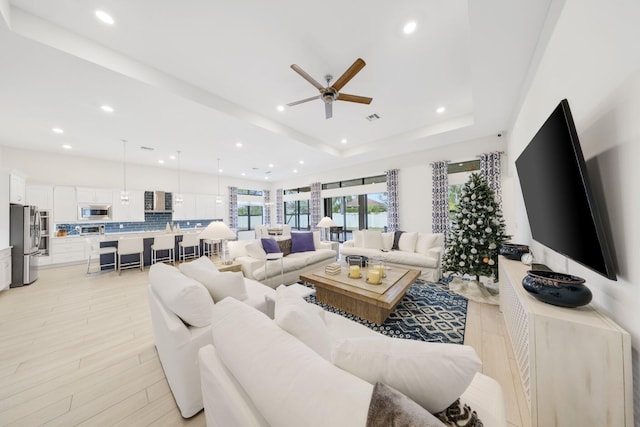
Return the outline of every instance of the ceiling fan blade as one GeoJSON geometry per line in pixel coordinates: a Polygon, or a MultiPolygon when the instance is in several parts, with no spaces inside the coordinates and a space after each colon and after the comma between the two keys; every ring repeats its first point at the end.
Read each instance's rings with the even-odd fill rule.
{"type": "Polygon", "coordinates": [[[325,113],[326,119],[328,119],[332,118],[332,104],[330,101],[329,103],[325,103],[325,113]]]}
{"type": "Polygon", "coordinates": [[[341,93],[340,93],[336,99],[342,101],[357,102],[355,103],[369,104],[372,102],[372,98],[341,93]]]}
{"type": "Polygon", "coordinates": [[[317,95],[319,96],[316,96],[293,102],[286,104],[288,106],[294,106],[303,103],[318,99],[322,98],[321,97],[321,95],[317,95]]]}
{"type": "Polygon", "coordinates": [[[332,87],[339,92],[342,87],[347,83],[366,65],[365,61],[359,58],[333,83],[332,87]]]}
{"type": "Polygon", "coordinates": [[[323,86],[297,65],[292,63],[291,68],[320,91],[322,91],[326,88],[323,86]]]}

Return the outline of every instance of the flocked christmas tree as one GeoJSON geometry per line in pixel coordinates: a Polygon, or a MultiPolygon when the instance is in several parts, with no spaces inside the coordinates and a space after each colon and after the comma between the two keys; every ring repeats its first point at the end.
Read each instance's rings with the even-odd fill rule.
{"type": "Polygon", "coordinates": [[[447,246],[443,261],[443,270],[449,272],[479,276],[497,277],[497,259],[499,247],[511,236],[505,235],[505,224],[500,207],[495,198],[495,193],[488,185],[485,179],[479,173],[472,173],[462,191],[457,211],[452,220],[452,224],[447,241],[447,246]]]}

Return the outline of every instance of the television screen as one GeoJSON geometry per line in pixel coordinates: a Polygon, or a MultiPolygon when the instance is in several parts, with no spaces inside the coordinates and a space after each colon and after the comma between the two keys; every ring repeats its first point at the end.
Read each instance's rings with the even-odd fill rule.
{"type": "Polygon", "coordinates": [[[533,239],[555,251],[566,256],[612,280],[616,280],[615,269],[605,236],[604,230],[592,192],[583,155],[567,99],[559,104],[515,162],[533,239]]]}

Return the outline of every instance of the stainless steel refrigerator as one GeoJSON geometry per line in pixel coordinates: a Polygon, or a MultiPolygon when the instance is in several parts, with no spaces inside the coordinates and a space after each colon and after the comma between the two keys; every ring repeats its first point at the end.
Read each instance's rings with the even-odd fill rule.
{"type": "Polygon", "coordinates": [[[40,231],[40,215],[36,206],[10,205],[10,244],[12,247],[12,276],[11,287],[17,287],[33,283],[38,277],[36,257],[39,255],[40,231]]]}

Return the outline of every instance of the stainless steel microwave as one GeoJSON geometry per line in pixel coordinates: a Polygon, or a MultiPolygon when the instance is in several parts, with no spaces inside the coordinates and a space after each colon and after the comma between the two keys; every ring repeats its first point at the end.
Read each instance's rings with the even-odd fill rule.
{"type": "Polygon", "coordinates": [[[78,206],[78,220],[105,221],[112,220],[112,209],[111,205],[86,205],[82,204],[78,206]]]}

